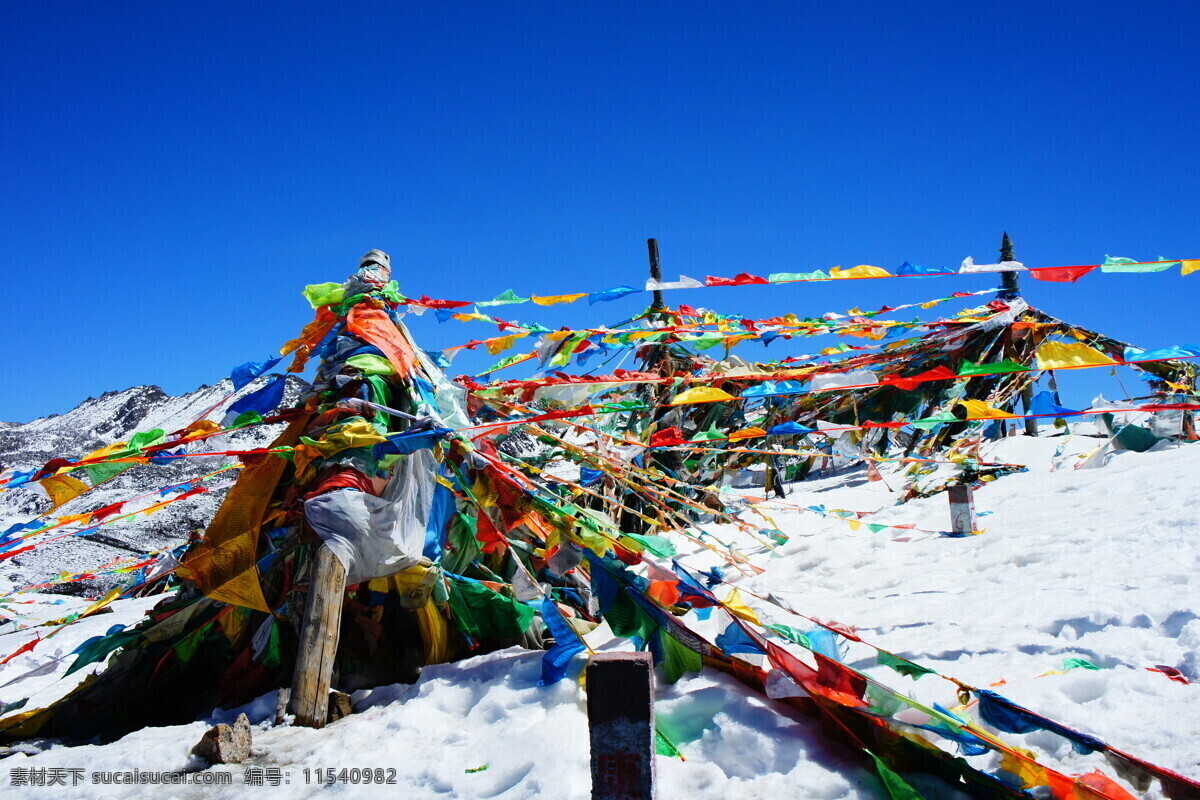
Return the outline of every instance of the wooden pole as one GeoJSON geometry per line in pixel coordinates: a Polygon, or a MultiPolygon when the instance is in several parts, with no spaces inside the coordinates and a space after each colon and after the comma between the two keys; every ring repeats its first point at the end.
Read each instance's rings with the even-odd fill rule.
{"type": "Polygon", "coordinates": [[[346,571],[340,560],[324,543],[316,549],[298,647],[288,708],[297,725],[321,729],[326,724],[332,673],[340,635],[340,625],[345,589],[346,571]]]}
{"type": "MultiPolygon", "coordinates": [[[[659,258],[659,250],[656,238],[648,238],[647,243],[650,265],[650,274],[653,279],[661,282],[662,276],[659,258]]],[[[651,308],[657,311],[663,310],[667,308],[662,291],[658,289],[653,291],[653,299],[651,308]]]]}
{"type": "MultiPolygon", "coordinates": [[[[664,377],[672,373],[672,363],[667,345],[657,344],[649,346],[643,369],[649,372],[656,372],[664,377]]],[[[647,454],[646,465],[650,467],[656,460],[660,466],[678,477],[685,458],[681,454],[671,451],[663,451],[655,454],[647,454]]],[[[655,238],[648,238],[647,243],[650,274],[653,279],[661,281],[662,277],[658,243],[655,238]]],[[[667,306],[661,290],[654,290],[650,318],[657,321],[667,319],[667,306]]],[[[656,406],[662,402],[667,392],[666,386],[650,384],[646,395],[656,406]]],[[[651,412],[651,419],[658,423],[667,412],[663,408],[651,412]]]]}
{"type": "MultiPolygon", "coordinates": [[[[1000,298],[1007,300],[1021,297],[1018,274],[1014,271],[1003,272],[1003,291],[1000,298]]],[[[1014,249],[1013,244],[1008,234],[1004,231],[1000,253],[1000,262],[1015,261],[1014,249]]],[[[1028,382],[1021,390],[1022,400],[1026,416],[1031,413],[1033,390],[1032,382],[1028,382]]],[[[1036,437],[1038,434],[1037,423],[1036,419],[1026,418],[1025,423],[1025,431],[1027,436],[1036,437]]]]}

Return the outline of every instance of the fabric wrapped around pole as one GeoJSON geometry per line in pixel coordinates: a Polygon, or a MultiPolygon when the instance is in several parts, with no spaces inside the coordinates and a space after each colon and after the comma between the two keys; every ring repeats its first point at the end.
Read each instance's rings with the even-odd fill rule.
{"type": "Polygon", "coordinates": [[[304,503],[306,520],[346,568],[348,585],[401,572],[421,562],[436,485],[435,474],[436,463],[430,450],[420,450],[409,455],[397,466],[382,495],[378,497],[353,489],[340,489],[311,498],[304,503]]]}

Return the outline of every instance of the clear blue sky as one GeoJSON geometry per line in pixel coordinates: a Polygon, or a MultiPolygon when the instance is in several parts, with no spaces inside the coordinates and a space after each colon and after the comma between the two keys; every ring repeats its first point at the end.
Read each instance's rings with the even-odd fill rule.
{"type": "MultiPolygon", "coordinates": [[[[453,298],[594,290],[645,279],[645,237],[659,237],[668,276],[787,271],[843,264],[956,264],[967,255],[991,261],[1005,228],[1030,266],[1093,263],[1108,254],[1144,259],[1200,257],[1197,203],[1199,58],[1194,35],[1200,11],[1195,4],[900,3],[229,3],[5,3],[0,10],[0,260],[6,297],[1,420],[21,421],[70,408],[89,395],[146,383],[177,393],[218,380],[239,362],[262,357],[294,334],[312,314],[297,293],[304,284],[344,278],[368,247],[388,249],[405,292],[453,298]]],[[[1026,298],[1049,312],[1151,347],[1200,340],[1193,313],[1200,277],[1175,272],[1146,276],[1089,276],[1073,287],[1026,281],[1026,298]]],[[[740,288],[673,293],[672,299],[759,316],[896,304],[990,285],[990,278],[740,288]]],[[[512,315],[553,325],[614,322],[643,307],[645,295],[615,303],[550,310],[519,306],[512,315]]],[[[430,350],[490,335],[492,328],[423,320],[413,328],[430,350]]],[[[1115,381],[1090,375],[1081,392],[1106,388],[1115,381]]]]}

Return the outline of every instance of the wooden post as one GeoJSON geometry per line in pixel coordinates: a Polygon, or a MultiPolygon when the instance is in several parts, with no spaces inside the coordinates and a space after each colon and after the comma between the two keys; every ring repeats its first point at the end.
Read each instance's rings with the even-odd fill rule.
{"type": "Polygon", "coordinates": [[[340,624],[345,591],[346,571],[340,560],[326,545],[321,544],[316,550],[298,648],[288,708],[297,725],[315,728],[323,728],[327,722],[330,685],[340,634],[340,624]]]}
{"type": "MultiPolygon", "coordinates": [[[[659,252],[657,240],[654,238],[648,238],[647,243],[650,265],[650,274],[653,279],[661,282],[662,276],[659,258],[659,252]]],[[[659,311],[667,308],[662,291],[656,288],[653,293],[652,309],[659,311]]]]}
{"type": "MultiPolygon", "coordinates": [[[[649,346],[643,366],[644,370],[665,376],[670,374],[672,364],[668,348],[663,343],[649,346]]],[[[684,462],[684,456],[674,451],[664,451],[656,453],[648,453],[644,463],[648,468],[656,462],[664,469],[678,476],[684,462]]],[[[648,238],[647,242],[650,275],[653,279],[661,281],[662,277],[658,243],[655,238],[648,238]]],[[[662,290],[654,290],[650,316],[651,320],[660,321],[668,319],[666,304],[662,290]]],[[[646,398],[655,405],[662,402],[666,393],[666,387],[660,384],[652,384],[647,387],[646,398]]],[[[650,411],[652,421],[659,422],[666,412],[664,408],[650,411]]],[[[639,528],[645,524],[638,520],[639,528]]]]}
{"type": "Polygon", "coordinates": [[[655,796],[654,773],[655,741],[653,667],[651,656],[648,652],[607,652],[591,656],[586,669],[587,703],[593,800],[652,800],[655,796]]]}
{"type": "MultiPolygon", "coordinates": [[[[1031,414],[1033,393],[1033,389],[1032,382],[1028,382],[1022,389],[1021,393],[1024,411],[1026,415],[1031,414]]],[[[1032,418],[1027,417],[1024,422],[1026,435],[1036,437],[1038,433],[1037,420],[1032,418]]]]}
{"type": "MultiPolygon", "coordinates": [[[[1002,272],[1003,288],[1000,297],[1005,300],[1015,299],[1021,296],[1019,285],[1019,277],[1015,271],[1002,272]]],[[[1004,231],[1000,251],[1000,262],[1015,261],[1013,244],[1008,234],[1004,231]]],[[[1022,389],[1021,394],[1026,416],[1031,413],[1033,389],[1032,383],[1027,383],[1022,389]]],[[[1028,418],[1024,420],[1026,436],[1034,437],[1038,435],[1037,420],[1028,418]]]]}

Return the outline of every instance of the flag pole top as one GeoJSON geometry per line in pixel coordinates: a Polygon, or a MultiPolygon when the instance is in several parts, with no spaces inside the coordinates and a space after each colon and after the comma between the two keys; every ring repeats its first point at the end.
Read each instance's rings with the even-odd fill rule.
{"type": "MultiPolygon", "coordinates": [[[[1006,271],[1002,273],[1003,289],[1000,295],[1000,299],[1009,300],[1021,297],[1018,275],[1016,271],[1006,271]]],[[[1012,241],[1007,232],[1004,231],[1000,251],[1000,262],[1002,263],[1016,260],[1012,241]]]]}

